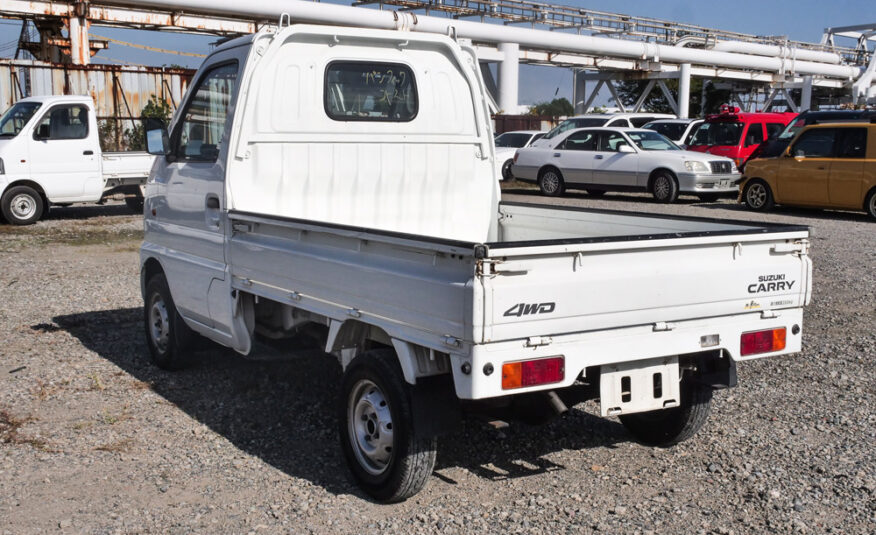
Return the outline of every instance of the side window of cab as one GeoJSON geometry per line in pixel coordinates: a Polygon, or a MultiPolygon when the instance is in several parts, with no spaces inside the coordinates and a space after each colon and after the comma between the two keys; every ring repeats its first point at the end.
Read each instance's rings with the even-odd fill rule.
{"type": "Polygon", "coordinates": [[[61,105],[51,108],[40,121],[34,131],[34,138],[38,140],[70,140],[83,139],[88,136],[88,108],[84,105],[74,104],[76,105],[61,105]]]}
{"type": "Polygon", "coordinates": [[[217,66],[203,75],[192,97],[189,101],[173,134],[172,151],[179,161],[198,162],[215,162],[224,143],[230,105],[237,78],[238,66],[236,61],[217,66]]]}

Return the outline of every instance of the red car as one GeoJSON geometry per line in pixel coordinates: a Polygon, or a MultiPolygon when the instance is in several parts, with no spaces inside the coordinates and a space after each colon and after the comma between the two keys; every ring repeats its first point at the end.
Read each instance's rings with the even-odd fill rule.
{"type": "Polygon", "coordinates": [[[742,113],[739,108],[725,105],[721,107],[721,113],[707,116],[705,121],[693,134],[688,150],[713,154],[731,158],[735,161],[737,166],[741,166],[764,140],[777,136],[799,114],[795,113],[742,113]]]}

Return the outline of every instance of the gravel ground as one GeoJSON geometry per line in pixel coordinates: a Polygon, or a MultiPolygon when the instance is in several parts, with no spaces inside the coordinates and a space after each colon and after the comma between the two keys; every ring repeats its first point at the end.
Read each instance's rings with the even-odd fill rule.
{"type": "Polygon", "coordinates": [[[172,374],[148,366],[142,334],[137,255],[141,220],[119,205],[54,209],[48,220],[27,228],[0,228],[0,533],[552,533],[876,533],[876,349],[876,275],[876,225],[862,214],[781,209],[766,215],[753,215],[729,201],[707,204],[685,198],[675,206],[654,205],[646,196],[610,194],[599,200],[576,194],[550,201],[512,183],[505,199],[635,211],[804,224],[813,226],[814,298],[806,313],[803,354],[749,362],[739,366],[739,387],[716,395],[710,421],[695,439],[669,449],[651,449],[634,443],[617,420],[597,418],[598,406],[584,403],[545,427],[516,426],[498,430],[472,419],[440,443],[438,465],[425,491],[404,503],[384,507],[367,500],[347,479],[336,438],[334,408],[341,369],[322,353],[289,362],[253,362],[219,349],[202,352],[194,368],[172,374]]]}

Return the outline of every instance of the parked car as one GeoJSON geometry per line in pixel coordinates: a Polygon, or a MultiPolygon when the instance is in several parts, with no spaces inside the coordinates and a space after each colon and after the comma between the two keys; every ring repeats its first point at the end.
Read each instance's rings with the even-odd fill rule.
{"type": "Polygon", "coordinates": [[[496,162],[500,163],[498,180],[505,181],[513,179],[510,169],[516,149],[528,146],[533,142],[541,138],[547,131],[523,130],[521,131],[509,131],[496,136],[494,140],[495,146],[496,162]]]}
{"type": "Polygon", "coordinates": [[[102,152],[99,141],[97,120],[92,97],[66,95],[30,97],[20,100],[0,116],[0,210],[7,222],[17,225],[31,225],[48,213],[51,204],[64,205],[77,202],[97,202],[109,195],[119,193],[126,195],[126,202],[134,209],[142,211],[142,185],[146,182],[155,157],[143,152],[102,152]]]}
{"type": "Polygon", "coordinates": [[[660,134],[651,130],[615,128],[589,128],[569,131],[552,139],[548,146],[534,146],[517,150],[511,172],[517,179],[538,184],[543,194],[551,196],[561,195],[566,189],[583,189],[592,195],[599,196],[608,191],[650,191],[658,202],[673,203],[680,193],[695,194],[705,201],[712,201],[723,195],[736,195],[739,175],[732,160],[723,157],[685,151],[660,134]]]}
{"type": "Polygon", "coordinates": [[[641,128],[653,130],[663,135],[675,143],[685,148],[690,138],[699,125],[703,123],[704,119],[659,119],[645,124],[641,128]]]}
{"type": "Polygon", "coordinates": [[[770,210],[775,204],[859,210],[867,212],[872,218],[876,218],[876,124],[846,123],[808,125],[800,130],[780,157],[753,160],[747,164],[741,185],[740,200],[750,209],[756,211],[770,210]]]}
{"type": "MultiPolygon", "coordinates": [[[[336,439],[356,483],[377,501],[400,501],[418,492],[429,481],[436,461],[437,436],[453,428],[462,410],[499,411],[539,420],[565,411],[568,405],[598,398],[602,416],[616,416],[642,442],[665,446],[691,438],[706,420],[713,389],[736,386],[736,363],[801,351],[803,309],[810,297],[811,266],[806,227],[600,211],[502,202],[496,180],[487,92],[474,47],[445,35],[331,26],[293,25],[267,28],[216,46],[193,78],[168,130],[147,130],[148,149],[158,157],[147,185],[140,264],[144,332],[151,361],[166,370],[185,366],[197,334],[256,359],[271,354],[291,358],[318,347],[336,359],[340,369],[336,412],[323,420],[337,423],[336,439]]],[[[278,418],[295,420],[295,408],[277,406],[278,418]]]]}
{"type": "Polygon", "coordinates": [[[826,111],[805,111],[799,114],[777,137],[766,140],[756,148],[740,168],[740,172],[744,172],[744,166],[749,161],[759,158],[772,158],[780,156],[785,150],[790,142],[804,126],[812,124],[836,123],[841,122],[868,122],[876,116],[876,110],[828,110],[826,111]]]}
{"type": "Polygon", "coordinates": [[[737,166],[742,165],[761,143],[767,139],[777,136],[797,115],[793,113],[743,113],[736,107],[723,106],[720,114],[709,115],[693,134],[687,147],[691,151],[711,153],[733,159],[737,166]]]}
{"type": "Polygon", "coordinates": [[[672,119],[677,117],[669,114],[642,112],[632,113],[620,112],[622,113],[598,114],[585,114],[568,118],[552,129],[533,145],[547,144],[550,140],[559,135],[573,129],[592,127],[608,127],[637,128],[656,119],[672,119]]]}

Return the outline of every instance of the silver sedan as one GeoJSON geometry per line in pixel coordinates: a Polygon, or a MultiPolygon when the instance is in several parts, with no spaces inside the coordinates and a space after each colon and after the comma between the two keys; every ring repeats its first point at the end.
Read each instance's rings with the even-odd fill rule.
{"type": "Polygon", "coordinates": [[[516,179],[538,184],[543,194],[551,196],[561,195],[566,189],[583,189],[593,195],[601,195],[608,191],[648,191],[660,202],[670,203],[675,201],[680,193],[698,195],[703,201],[712,201],[722,196],[736,196],[741,176],[732,159],[683,150],[663,136],[651,130],[622,128],[583,128],[565,133],[547,144],[518,149],[511,172],[516,179]]]}

